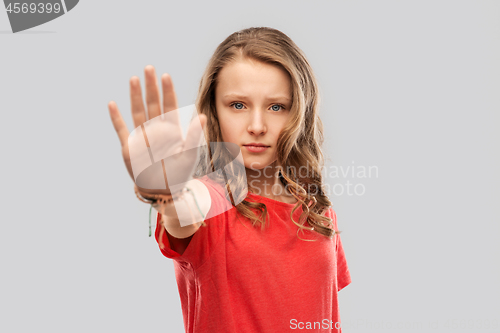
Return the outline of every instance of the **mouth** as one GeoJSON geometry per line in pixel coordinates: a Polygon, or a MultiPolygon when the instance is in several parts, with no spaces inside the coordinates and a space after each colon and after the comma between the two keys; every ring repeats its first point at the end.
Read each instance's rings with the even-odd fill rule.
{"type": "Polygon", "coordinates": [[[253,143],[249,143],[251,144],[246,144],[243,146],[250,147],[255,147],[267,148],[271,147],[263,144],[253,143]]]}
{"type": "Polygon", "coordinates": [[[267,146],[262,144],[258,144],[252,143],[253,144],[244,145],[244,146],[249,152],[254,153],[260,153],[265,151],[271,146],[267,146]]]}

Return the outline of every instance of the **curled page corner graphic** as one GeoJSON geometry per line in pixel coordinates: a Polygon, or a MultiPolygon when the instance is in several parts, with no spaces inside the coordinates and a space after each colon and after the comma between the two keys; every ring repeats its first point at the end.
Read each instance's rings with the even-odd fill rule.
{"type": "MultiPolygon", "coordinates": [[[[203,213],[205,219],[221,214],[230,209],[244,200],[248,192],[243,157],[240,147],[234,143],[224,142],[210,142],[212,161],[204,161],[214,167],[211,171],[193,178],[196,168],[199,164],[202,150],[207,157],[208,149],[200,122],[198,117],[192,117],[185,139],[182,134],[179,118],[181,112],[196,112],[194,105],[171,111],[149,120],[131,132],[128,139],[129,154],[135,182],[141,188],[153,190],[164,190],[168,187],[174,193],[182,189],[192,180],[202,178],[209,179],[210,185],[216,188],[221,195],[217,202],[210,210],[203,213]],[[226,187],[230,189],[230,196],[226,187]]],[[[181,226],[189,225],[203,220],[200,206],[209,207],[211,206],[202,200],[210,200],[209,196],[194,199],[191,194],[184,194],[183,199],[174,201],[175,206],[181,226]],[[189,200],[191,210],[182,209],[183,205],[187,205],[189,200]]]]}
{"type": "Polygon", "coordinates": [[[55,19],[63,15],[71,10],[78,4],[79,0],[25,0],[21,1],[17,0],[4,0],[4,3],[11,27],[13,33],[29,29],[40,25],[55,19]]]}

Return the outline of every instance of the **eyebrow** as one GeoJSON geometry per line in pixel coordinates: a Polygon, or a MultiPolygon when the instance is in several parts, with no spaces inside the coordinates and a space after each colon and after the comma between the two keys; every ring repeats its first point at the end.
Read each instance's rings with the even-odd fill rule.
{"type": "MultiPolygon", "coordinates": [[[[245,99],[249,97],[247,96],[234,93],[230,93],[223,96],[224,99],[231,98],[241,99],[245,99]]],[[[290,102],[292,100],[288,97],[283,95],[279,95],[277,96],[271,96],[266,98],[266,100],[278,100],[280,99],[285,100],[290,102]]]]}

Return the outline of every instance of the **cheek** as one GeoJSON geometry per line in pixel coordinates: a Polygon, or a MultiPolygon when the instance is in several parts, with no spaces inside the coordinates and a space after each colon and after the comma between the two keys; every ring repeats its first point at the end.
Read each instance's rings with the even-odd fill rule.
{"type": "Polygon", "coordinates": [[[219,120],[220,131],[223,136],[224,137],[228,136],[227,135],[226,131],[227,127],[226,123],[223,121],[219,120]]]}
{"type": "Polygon", "coordinates": [[[235,135],[235,130],[234,126],[231,126],[231,123],[227,121],[219,121],[220,128],[222,136],[224,142],[234,142],[236,134],[235,135]]]}
{"type": "Polygon", "coordinates": [[[276,128],[270,133],[269,133],[272,138],[272,139],[274,143],[275,144],[276,144],[279,138],[282,128],[276,128]]]}
{"type": "Polygon", "coordinates": [[[285,120],[281,120],[283,121],[274,129],[273,134],[275,142],[277,142],[279,138],[282,133],[283,130],[288,122],[288,121],[286,118],[285,120]]]}

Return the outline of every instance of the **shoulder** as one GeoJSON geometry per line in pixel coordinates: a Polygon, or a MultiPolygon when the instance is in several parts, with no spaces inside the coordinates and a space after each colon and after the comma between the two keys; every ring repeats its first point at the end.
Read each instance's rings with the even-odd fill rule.
{"type": "Polygon", "coordinates": [[[323,215],[332,219],[333,226],[334,230],[338,230],[337,220],[337,216],[335,210],[334,211],[333,207],[329,207],[324,213],[323,215]]]}
{"type": "Polygon", "coordinates": [[[206,175],[199,178],[194,179],[204,184],[209,193],[211,202],[210,209],[205,218],[208,219],[215,216],[219,215],[233,208],[233,206],[229,198],[230,198],[226,188],[223,182],[216,181],[206,175]]]}
{"type": "Polygon", "coordinates": [[[225,192],[227,192],[224,185],[222,183],[215,180],[211,178],[207,175],[201,177],[193,179],[202,183],[206,186],[209,191],[219,195],[224,195],[225,192]]]}

